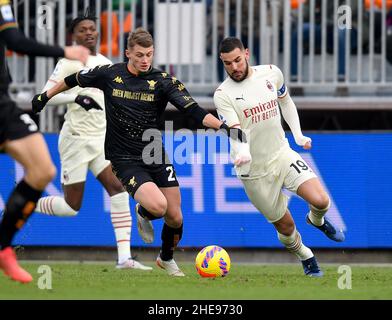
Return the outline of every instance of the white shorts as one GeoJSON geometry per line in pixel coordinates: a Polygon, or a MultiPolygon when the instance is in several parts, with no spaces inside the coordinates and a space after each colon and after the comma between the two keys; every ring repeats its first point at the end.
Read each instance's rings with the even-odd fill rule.
{"type": "Polygon", "coordinates": [[[95,177],[96,177],[107,167],[111,164],[110,161],[106,160],[104,154],[104,139],[82,139],[78,137],[75,138],[69,135],[60,135],[58,148],[59,150],[61,162],[61,184],[68,185],[86,181],[87,171],[91,170],[95,177]]]}
{"type": "Polygon", "coordinates": [[[262,177],[254,179],[242,179],[246,192],[250,200],[253,204],[266,218],[270,223],[274,223],[283,217],[287,209],[287,197],[282,191],[283,187],[295,193],[300,185],[309,179],[317,177],[306,162],[302,158],[298,153],[288,147],[268,166],[267,170],[268,174],[262,177]]]}

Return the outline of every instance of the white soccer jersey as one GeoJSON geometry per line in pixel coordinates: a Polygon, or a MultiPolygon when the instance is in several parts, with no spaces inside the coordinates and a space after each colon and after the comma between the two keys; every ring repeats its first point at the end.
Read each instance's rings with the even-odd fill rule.
{"type": "Polygon", "coordinates": [[[289,146],[288,142],[281,124],[281,116],[278,103],[278,98],[282,98],[288,93],[284,83],[283,75],[279,68],[273,65],[260,65],[252,67],[253,72],[249,77],[240,82],[236,82],[229,77],[219,86],[214,95],[214,102],[221,120],[231,127],[239,124],[247,132],[252,158],[251,169],[250,167],[249,178],[255,178],[266,174],[265,168],[267,164],[274,160],[282,149],[289,146]]]}
{"type": "MultiPolygon", "coordinates": [[[[79,105],[75,103],[67,103],[67,111],[65,115],[65,122],[62,129],[62,134],[70,134],[73,136],[79,136],[82,138],[90,137],[101,138],[105,135],[106,125],[105,113],[101,110],[96,110],[92,109],[87,111],[79,105]]],[[[98,53],[96,56],[90,55],[85,66],[81,62],[64,58],[59,61],[49,80],[50,81],[59,82],[69,75],[70,75],[83,69],[89,69],[101,65],[112,64],[112,62],[104,56],[98,53]]],[[[94,88],[82,88],[77,86],[65,92],[66,93],[77,95],[86,95],[92,98],[105,110],[104,98],[104,94],[101,90],[94,88]]]]}

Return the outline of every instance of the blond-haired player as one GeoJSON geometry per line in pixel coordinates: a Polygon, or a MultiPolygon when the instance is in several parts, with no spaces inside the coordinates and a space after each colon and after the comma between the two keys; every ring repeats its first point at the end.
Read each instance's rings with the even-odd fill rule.
{"type": "Polygon", "coordinates": [[[306,275],[319,277],[323,275],[311,250],[302,243],[301,236],[287,207],[288,203],[287,198],[282,191],[283,187],[297,194],[310,204],[310,211],[306,218],[308,223],[323,231],[330,239],[340,242],[344,240],[344,233],[336,228],[324,216],[330,207],[330,200],[314,172],[298,153],[291,149],[285,136],[281,123],[281,111],[294,136],[296,143],[306,149],[311,149],[311,139],[302,134],[297,110],[284,83],[283,75],[279,68],[273,65],[249,66],[249,50],[245,49],[240,39],[229,37],[222,41],[219,49],[220,57],[229,76],[219,87],[214,94],[214,102],[219,115],[229,127],[236,127],[247,131],[248,143],[241,143],[231,140],[232,152],[237,173],[243,184],[250,200],[255,206],[277,230],[279,239],[284,246],[301,260],[306,275]]]}
{"type": "MultiPolygon", "coordinates": [[[[38,200],[36,211],[50,215],[61,216],[75,216],[80,209],[82,201],[87,173],[89,169],[109,193],[111,203],[111,219],[117,243],[118,258],[117,269],[137,269],[148,270],[152,269],[131,258],[130,242],[132,219],[130,214],[129,197],[121,183],[112,172],[110,161],[105,159],[104,150],[104,143],[106,127],[106,120],[104,110],[104,96],[101,90],[94,88],[82,88],[77,86],[51,99],[49,103],[53,105],[67,104],[67,111],[65,115],[65,121],[60,133],[59,142],[59,150],[61,161],[61,181],[65,197],[49,196],[38,200]]],[[[90,49],[91,53],[85,67],[79,62],[66,59],[61,59],[56,66],[55,70],[46,84],[44,90],[47,90],[66,77],[85,68],[93,68],[99,65],[111,64],[110,60],[96,51],[98,35],[94,17],[87,13],[85,15],[74,19],[71,24],[69,29],[76,43],[90,49]]]]}

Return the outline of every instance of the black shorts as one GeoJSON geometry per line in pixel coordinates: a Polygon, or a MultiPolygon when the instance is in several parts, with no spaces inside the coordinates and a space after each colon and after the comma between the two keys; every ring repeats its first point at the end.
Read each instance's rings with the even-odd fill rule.
{"type": "Polygon", "coordinates": [[[139,187],[146,182],[154,182],[159,188],[172,187],[178,187],[179,185],[173,165],[169,163],[159,164],[153,164],[147,165],[142,162],[136,162],[131,160],[127,162],[125,161],[117,162],[112,160],[112,168],[113,172],[123,185],[126,190],[133,197],[139,187]]]}
{"type": "Polygon", "coordinates": [[[28,114],[21,109],[6,95],[0,95],[0,147],[5,141],[10,140],[16,140],[38,132],[38,127],[28,114]]]}

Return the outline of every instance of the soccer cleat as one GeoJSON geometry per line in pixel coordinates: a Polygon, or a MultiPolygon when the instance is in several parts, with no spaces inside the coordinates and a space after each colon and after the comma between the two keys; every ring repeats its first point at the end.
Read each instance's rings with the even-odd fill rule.
{"type": "Polygon", "coordinates": [[[185,276],[185,275],[179,268],[174,260],[175,259],[172,259],[168,261],[163,261],[159,255],[156,260],[156,262],[157,266],[167,271],[167,272],[170,276],[181,277],[185,276]]]}
{"type": "Polygon", "coordinates": [[[0,251],[0,269],[2,269],[5,275],[9,277],[13,280],[23,283],[30,283],[33,279],[29,273],[19,266],[15,253],[11,247],[8,247],[0,251]]]}
{"type": "Polygon", "coordinates": [[[154,240],[154,230],[151,221],[143,217],[139,214],[139,209],[140,205],[138,202],[135,207],[136,214],[137,218],[137,225],[139,234],[143,240],[144,242],[148,244],[153,242],[154,240]]]}
{"type": "Polygon", "coordinates": [[[315,257],[314,256],[304,261],[301,261],[302,263],[305,275],[309,276],[310,277],[322,277],[323,275],[323,273],[319,268],[315,257]]]}
{"type": "Polygon", "coordinates": [[[154,268],[147,266],[146,266],[139,262],[131,258],[120,264],[117,264],[116,267],[118,269],[132,269],[147,270],[151,270],[154,268]]]}
{"type": "Polygon", "coordinates": [[[310,219],[308,214],[306,217],[306,221],[308,224],[313,226],[322,231],[329,238],[334,241],[338,242],[342,242],[345,240],[345,236],[344,232],[340,229],[335,228],[331,222],[325,217],[324,218],[324,224],[320,226],[317,226],[312,223],[310,219]]]}

